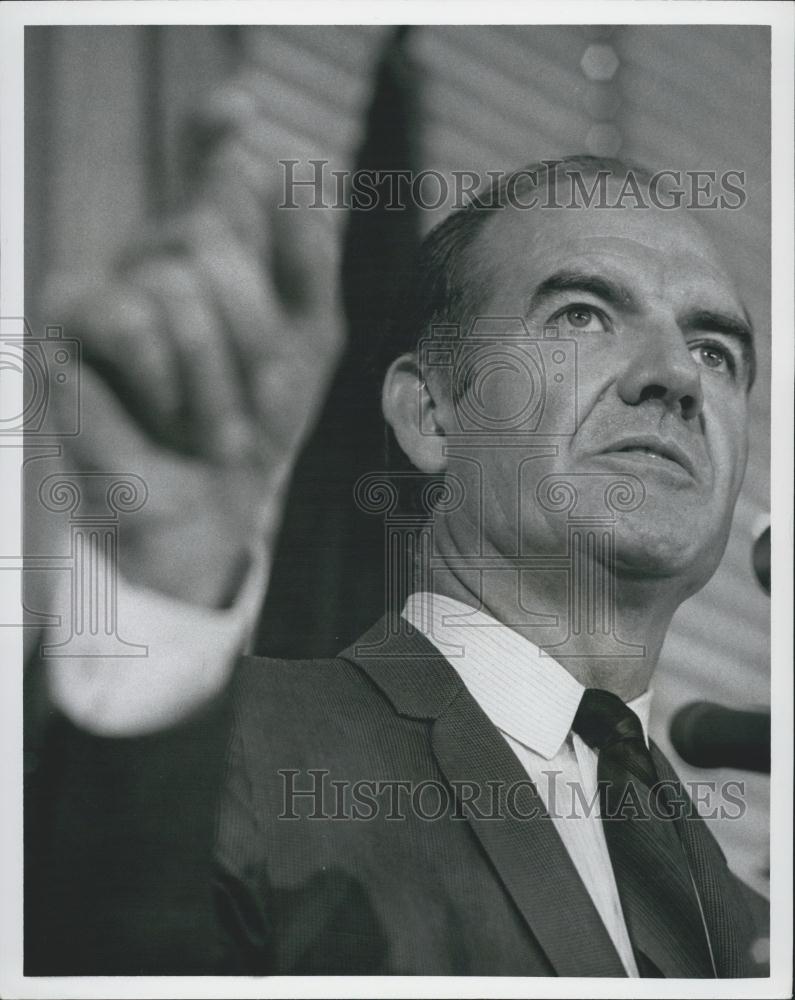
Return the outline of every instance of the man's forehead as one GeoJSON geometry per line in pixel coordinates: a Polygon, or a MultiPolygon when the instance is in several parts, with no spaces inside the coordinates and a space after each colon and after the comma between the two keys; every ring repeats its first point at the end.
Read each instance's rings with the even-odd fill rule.
{"type": "Polygon", "coordinates": [[[593,207],[521,210],[512,207],[494,214],[472,248],[477,258],[489,260],[492,267],[492,292],[527,291],[561,267],[615,271],[623,280],[665,291],[674,283],[680,291],[704,289],[714,293],[730,296],[740,308],[734,283],[712,241],[701,225],[683,210],[669,211],[629,207],[600,209],[593,207]]]}

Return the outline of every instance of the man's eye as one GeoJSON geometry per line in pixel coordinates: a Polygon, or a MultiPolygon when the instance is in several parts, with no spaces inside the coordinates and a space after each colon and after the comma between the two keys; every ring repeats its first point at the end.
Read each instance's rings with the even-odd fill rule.
{"type": "Polygon", "coordinates": [[[569,307],[558,314],[558,319],[563,319],[568,326],[577,330],[603,330],[606,326],[605,320],[600,312],[594,308],[584,305],[575,305],[569,307]]]}
{"type": "Polygon", "coordinates": [[[712,343],[691,345],[691,354],[699,365],[718,371],[725,371],[732,374],[735,370],[734,359],[730,351],[720,345],[712,343]]]}

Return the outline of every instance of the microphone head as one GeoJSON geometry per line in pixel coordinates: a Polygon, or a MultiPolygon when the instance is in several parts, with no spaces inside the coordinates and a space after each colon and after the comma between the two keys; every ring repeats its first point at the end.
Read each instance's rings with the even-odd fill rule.
{"type": "Polygon", "coordinates": [[[766,773],[770,772],[770,713],[766,711],[748,711],[731,709],[706,701],[685,704],[673,717],[669,732],[672,745],[680,757],[691,766],[703,768],[732,768],[766,773]]]}
{"type": "Polygon", "coordinates": [[[770,595],[770,553],[771,533],[770,524],[759,534],[752,546],[752,564],[758,582],[768,596],[770,595]]]}

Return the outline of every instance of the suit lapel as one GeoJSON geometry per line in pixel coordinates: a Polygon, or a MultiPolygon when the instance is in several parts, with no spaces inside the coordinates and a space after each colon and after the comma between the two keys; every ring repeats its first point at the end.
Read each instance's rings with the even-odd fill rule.
{"type": "Polygon", "coordinates": [[[502,736],[469,693],[451,665],[424,637],[407,625],[379,643],[378,636],[385,636],[386,625],[383,621],[341,656],[359,665],[383,691],[400,714],[433,721],[432,749],[441,770],[461,801],[476,790],[475,808],[461,808],[503,885],[559,976],[626,976],[623,965],[581,879],[534,786],[502,736]]]}
{"type": "MultiPolygon", "coordinates": [[[[507,891],[559,976],[625,976],[625,970],[606,930],[542,802],[513,752],[464,686],[456,671],[433,645],[401,618],[384,618],[341,656],[359,666],[384,693],[400,715],[432,721],[432,750],[445,777],[457,791],[473,786],[488,796],[491,781],[501,786],[499,819],[490,819],[490,804],[481,805],[482,818],[472,809],[462,810],[507,891]],[[505,793],[519,782],[522,789],[513,816],[506,808],[505,793]],[[533,813],[536,819],[520,818],[533,813]]],[[[741,915],[746,908],[714,837],[693,808],[694,818],[677,823],[701,902],[719,977],[749,976],[745,945],[746,930],[741,915]]],[[[678,776],[654,742],[650,748],[661,779],[678,783],[678,776]]]]}
{"type": "Polygon", "coordinates": [[[650,748],[660,779],[675,784],[680,798],[684,797],[690,807],[690,816],[676,822],[701,903],[719,978],[736,978],[750,975],[747,951],[747,929],[743,920],[745,906],[716,840],[682,788],[678,777],[667,759],[652,741],[650,748]]]}

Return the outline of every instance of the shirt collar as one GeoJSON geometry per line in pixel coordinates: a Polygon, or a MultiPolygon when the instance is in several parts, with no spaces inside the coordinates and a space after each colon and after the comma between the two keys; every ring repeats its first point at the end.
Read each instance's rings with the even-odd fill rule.
{"type": "MultiPolygon", "coordinates": [[[[546,760],[551,760],[560,750],[568,735],[585,688],[552,657],[534,644],[487,614],[444,595],[420,592],[408,596],[402,616],[429,640],[449,660],[471,694],[497,728],[546,760]]],[[[648,690],[627,705],[638,715],[647,741],[652,692],[648,690]]]]}

